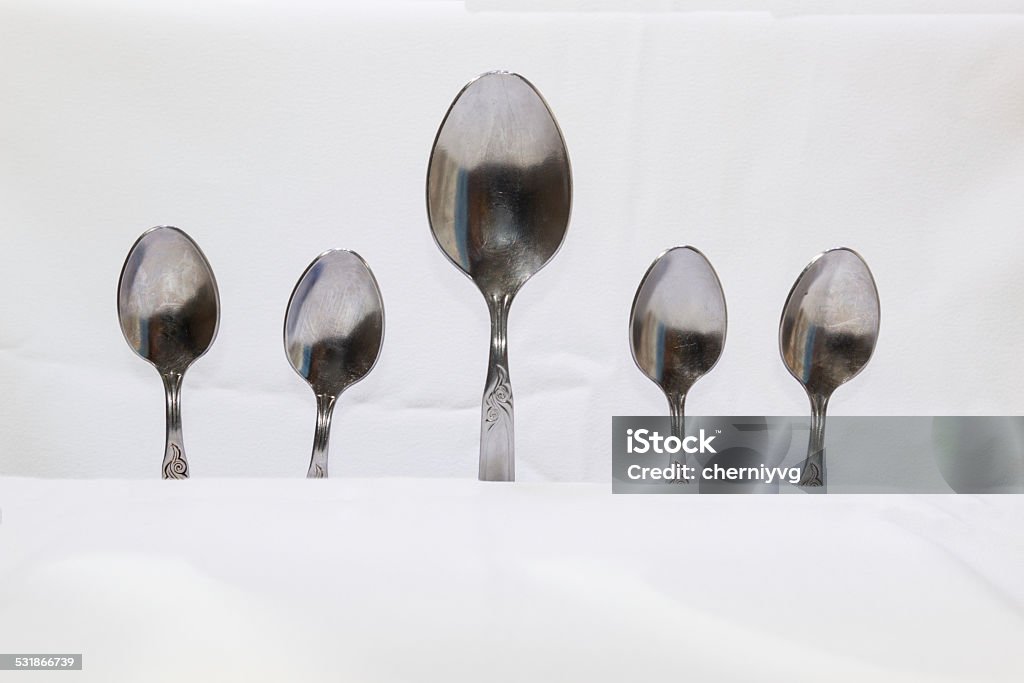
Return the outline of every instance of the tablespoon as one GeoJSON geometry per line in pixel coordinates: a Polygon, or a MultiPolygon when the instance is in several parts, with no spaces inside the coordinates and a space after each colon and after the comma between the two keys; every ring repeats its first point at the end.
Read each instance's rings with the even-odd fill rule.
{"type": "Polygon", "coordinates": [[[299,279],[290,298],[285,317],[283,338],[286,354],[292,367],[312,388],[316,396],[317,418],[311,460],[306,478],[326,478],[328,474],[328,452],[331,421],[336,401],[343,391],[365,377],[375,365],[383,343],[384,315],[383,303],[378,285],[366,262],[356,253],[341,249],[326,251],[314,260],[299,279]]]}
{"type": "Polygon", "coordinates": [[[828,402],[835,389],[859,374],[872,356],[879,333],[880,311],[878,292],[871,272],[861,256],[851,249],[841,247],[820,253],[808,264],[791,289],[782,313],[779,336],[781,356],[788,370],[805,388],[811,404],[811,424],[808,451],[799,482],[801,486],[826,486],[825,425],[828,402]]]}
{"type": "Polygon", "coordinates": [[[558,250],[567,231],[571,201],[571,170],[562,134],[548,106],[533,85],[517,73],[493,72],[482,75],[465,86],[451,105],[437,133],[428,167],[426,194],[429,223],[436,242],[449,260],[475,283],[485,298],[490,316],[491,337],[489,363],[482,405],[479,479],[508,482],[515,480],[513,406],[507,355],[507,319],[512,300],[523,284],[546,264],[558,250]]]}
{"type": "Polygon", "coordinates": [[[727,311],[723,289],[715,271],[703,253],[691,246],[672,248],[662,253],[650,266],[637,289],[630,315],[630,347],[636,366],[664,392],[669,404],[672,434],[683,439],[685,399],[695,382],[711,370],[717,363],[724,347],[727,325],[727,311]]]}
{"type": "Polygon", "coordinates": [[[157,369],[163,382],[166,398],[166,437],[162,473],[163,479],[185,479],[190,475],[182,437],[180,399],[183,376],[192,363],[206,352],[216,337],[219,321],[219,296],[216,280],[207,259],[194,241],[180,229],[161,225],[143,233],[131,248],[121,272],[117,295],[120,326],[125,339],[134,351],[157,369]]]}

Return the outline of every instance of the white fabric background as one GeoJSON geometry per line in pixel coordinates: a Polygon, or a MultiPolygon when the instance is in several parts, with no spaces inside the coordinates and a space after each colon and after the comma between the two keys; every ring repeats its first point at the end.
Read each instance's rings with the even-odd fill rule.
{"type": "MultiPolygon", "coordinates": [[[[692,391],[687,408],[695,414],[804,414],[805,394],[778,360],[778,314],[793,280],[811,257],[829,246],[858,248],[873,269],[882,297],[882,335],[871,366],[832,400],[834,414],[1010,414],[1024,411],[1021,301],[1024,273],[1024,16],[1009,14],[802,16],[799,3],[781,3],[782,12],[484,12],[513,3],[415,3],[345,6],[305,3],[36,2],[9,0],[0,7],[0,382],[0,472],[51,477],[156,477],[163,446],[163,397],[156,373],[123,342],[116,320],[115,290],[122,261],[138,233],[155,224],[176,224],[197,239],[218,275],[223,308],[219,339],[185,377],[184,437],[194,476],[303,476],[315,423],[313,395],[285,361],[280,328],[290,290],[309,261],[328,247],[352,248],[368,260],[380,283],[388,312],[384,351],[375,372],[341,399],[335,420],[331,466],[334,476],[475,476],[480,402],[487,354],[487,315],[481,296],[432,244],[424,208],[424,173],[435,129],[462,84],[482,71],[499,68],[521,72],[543,92],[564,130],[574,170],[574,214],[563,250],[518,296],[510,321],[510,363],[516,401],[517,463],[520,480],[608,480],[612,414],[659,414],[666,410],[660,391],[634,368],[625,328],[634,289],[651,260],[667,246],[691,243],[707,253],[725,286],[731,324],[722,362],[692,391]]],[[[687,3],[641,3],[640,9],[688,8],[687,3]]]]}

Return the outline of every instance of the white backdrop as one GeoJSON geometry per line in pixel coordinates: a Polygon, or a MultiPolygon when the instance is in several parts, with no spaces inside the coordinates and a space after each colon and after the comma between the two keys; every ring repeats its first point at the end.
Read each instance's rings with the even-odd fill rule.
{"type": "Polygon", "coordinates": [[[686,407],[695,414],[802,414],[809,409],[802,390],[782,366],[776,347],[778,316],[791,284],[811,256],[833,245],[856,247],[873,269],[882,299],[881,339],[871,365],[832,400],[833,414],[1010,414],[1024,411],[1019,343],[1024,334],[1024,15],[774,15],[769,12],[486,12],[515,3],[483,3],[473,12],[456,2],[333,7],[314,3],[140,3],[7,0],[0,8],[0,379],[0,473],[50,477],[157,477],[163,446],[163,398],[157,374],[126,347],[116,321],[115,290],[122,261],[139,232],[159,223],[180,226],[199,242],[218,276],[222,302],[221,330],[214,346],[186,375],[183,400],[185,441],[193,476],[304,476],[314,425],[314,396],[285,360],[280,336],[285,304],[299,274],[318,253],[333,246],[354,249],[369,262],[382,288],[388,317],[384,351],[374,372],[342,398],[335,417],[331,467],[333,476],[475,476],[480,402],[487,357],[487,312],[474,286],[445,260],[430,237],[424,204],[424,179],[431,142],[448,104],[467,80],[495,67],[521,72],[542,91],[563,128],[574,170],[574,213],[563,251],[520,292],[510,318],[510,364],[516,400],[517,467],[520,480],[608,480],[612,414],[658,414],[667,410],[659,390],[633,367],[625,328],[635,287],[654,256],[671,245],[694,244],[712,260],[725,287],[731,323],[722,361],[693,391],[686,407]]]}

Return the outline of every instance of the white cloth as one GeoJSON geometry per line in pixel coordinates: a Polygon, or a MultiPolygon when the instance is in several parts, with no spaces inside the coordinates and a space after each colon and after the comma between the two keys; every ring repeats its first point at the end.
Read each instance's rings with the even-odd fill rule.
{"type": "Polygon", "coordinates": [[[0,646],[6,652],[83,653],[82,681],[492,681],[866,681],[1021,681],[1024,661],[1019,655],[1024,609],[1022,520],[1024,496],[790,496],[764,497],[612,496],[605,484],[500,484],[444,480],[332,480],[319,482],[250,480],[69,482],[0,478],[0,646]]]}

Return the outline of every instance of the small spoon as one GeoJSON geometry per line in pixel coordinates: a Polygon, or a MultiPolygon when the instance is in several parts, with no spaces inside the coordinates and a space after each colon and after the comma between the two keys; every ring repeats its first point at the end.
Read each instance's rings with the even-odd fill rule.
{"type": "Polygon", "coordinates": [[[311,460],[306,478],[326,478],[331,420],[336,401],[343,391],[365,377],[376,363],[383,343],[384,317],[383,303],[378,285],[366,262],[356,253],[340,249],[325,252],[313,261],[300,278],[289,300],[284,325],[284,344],[287,357],[294,370],[308,382],[316,395],[317,419],[311,460]]]}
{"type": "Polygon", "coordinates": [[[842,247],[823,252],[812,260],[797,279],[787,299],[781,317],[779,339],[782,358],[790,373],[804,386],[811,403],[811,426],[808,451],[799,482],[801,486],[827,486],[824,443],[827,404],[834,390],[857,375],[871,358],[879,334],[880,310],[877,288],[868,266],[856,251],[842,247]]]}
{"type": "Polygon", "coordinates": [[[464,87],[449,109],[437,133],[429,163],[426,187],[428,218],[436,242],[452,263],[475,282],[487,302],[491,323],[490,357],[482,408],[479,480],[515,481],[514,454],[513,405],[507,358],[507,319],[512,300],[523,284],[546,264],[559,249],[567,230],[571,201],[571,174],[565,142],[550,109],[535,88],[524,77],[508,72],[488,72],[464,87]]]}
{"type": "Polygon", "coordinates": [[[219,321],[219,293],[212,269],[199,247],[186,233],[174,227],[160,226],[143,233],[130,250],[121,273],[117,294],[119,319],[122,332],[129,346],[157,369],[163,381],[166,397],[166,440],[162,471],[163,479],[184,479],[190,476],[182,438],[180,398],[184,373],[192,363],[206,352],[216,337],[219,321]]]}
{"type": "Polygon", "coordinates": [[[723,289],[715,271],[703,253],[691,246],[672,248],[662,253],[649,267],[636,292],[630,315],[630,345],[634,361],[642,372],[663,390],[668,400],[671,419],[672,435],[682,439],[684,431],[684,408],[686,396],[696,381],[711,370],[717,363],[724,347],[727,325],[727,311],[723,289]]]}

